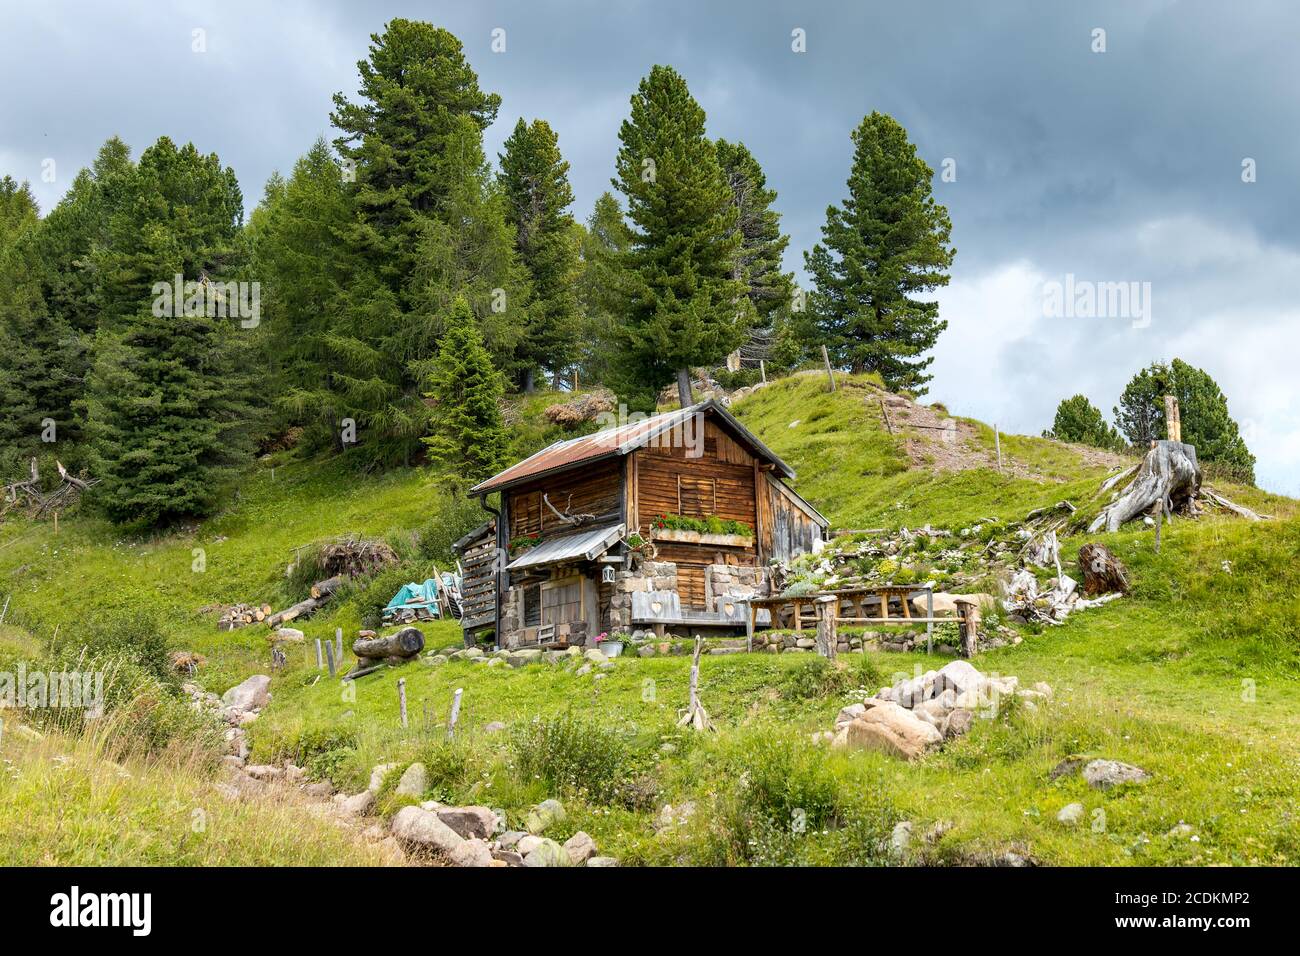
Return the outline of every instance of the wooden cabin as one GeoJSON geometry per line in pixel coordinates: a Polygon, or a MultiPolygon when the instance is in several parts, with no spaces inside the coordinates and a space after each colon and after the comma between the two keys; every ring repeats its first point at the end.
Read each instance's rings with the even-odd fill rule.
{"type": "Polygon", "coordinates": [[[463,568],[464,625],[467,642],[490,629],[502,647],[591,643],[598,634],[744,628],[745,598],[766,596],[769,584],[768,565],[818,548],[829,522],[788,485],[795,472],[714,400],[654,416],[551,445],[470,489],[495,518],[456,544],[463,568]],[[487,496],[499,493],[499,508],[490,507],[487,496]]]}

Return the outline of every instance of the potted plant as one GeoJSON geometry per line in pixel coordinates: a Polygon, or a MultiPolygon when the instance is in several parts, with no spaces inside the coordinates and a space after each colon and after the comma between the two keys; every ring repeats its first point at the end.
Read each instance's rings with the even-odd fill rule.
{"type": "Polygon", "coordinates": [[[595,639],[597,649],[601,650],[606,656],[611,658],[620,656],[623,651],[625,645],[623,640],[621,640],[622,635],[615,635],[615,639],[611,640],[607,632],[601,632],[595,639]]]}

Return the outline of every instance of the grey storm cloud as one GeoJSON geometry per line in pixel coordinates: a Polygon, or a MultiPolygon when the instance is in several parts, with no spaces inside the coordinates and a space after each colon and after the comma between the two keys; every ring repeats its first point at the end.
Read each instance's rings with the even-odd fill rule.
{"type": "Polygon", "coordinates": [[[1300,389],[1288,360],[1300,345],[1300,193],[1291,187],[1300,171],[1300,104],[1292,81],[1300,6],[1281,0],[1234,4],[1177,0],[1118,0],[1064,5],[1014,0],[872,3],[683,2],[351,3],[17,3],[0,1],[0,173],[28,180],[48,210],[106,137],[118,134],[138,152],[162,134],[216,153],[238,173],[250,209],[273,170],[285,171],[328,126],[331,94],[353,92],[369,35],[395,16],[427,19],[459,35],[484,87],[502,94],[503,107],[485,145],[493,158],[517,117],[546,117],[557,130],[572,174],[580,218],[609,183],[628,99],[652,64],[670,63],[682,72],[707,113],[711,135],[743,140],[764,165],[792,240],[786,266],[802,275],[802,253],[817,241],[826,206],[842,198],[851,154],[850,131],[872,109],[897,117],[936,172],[951,159],[957,179],[935,182],[936,197],[950,208],[957,256],[950,286],[936,293],[949,328],[936,348],[932,397],[1014,431],[1041,431],[1061,398],[1082,391],[1107,413],[1132,372],[1151,361],[1178,356],[1204,367],[1221,383],[1259,461],[1259,481],[1273,490],[1300,493],[1300,389]],[[1151,282],[1151,322],[1143,327],[1125,318],[1060,318],[1044,314],[1044,288],[1070,275],[1087,282],[1151,282]],[[505,53],[492,53],[492,30],[505,30],[505,53]],[[806,33],[806,53],[790,49],[795,28],[806,33]],[[1242,162],[1254,162],[1258,179],[1243,183],[1242,162]],[[1094,30],[1105,30],[1105,53],[1094,52],[1094,30]],[[193,50],[200,29],[207,51],[193,50]],[[41,179],[52,158],[54,181],[41,179]]]}

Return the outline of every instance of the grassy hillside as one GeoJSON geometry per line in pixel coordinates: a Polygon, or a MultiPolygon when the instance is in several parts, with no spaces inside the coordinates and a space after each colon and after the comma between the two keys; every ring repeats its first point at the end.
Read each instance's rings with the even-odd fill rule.
{"type": "MultiPolygon", "coordinates": [[[[951,826],[910,858],[938,862],[981,862],[1011,851],[1048,863],[1294,863],[1300,860],[1300,832],[1292,819],[1300,788],[1300,630],[1288,597],[1300,591],[1300,526],[1293,501],[1230,487],[1231,497],[1279,517],[1261,525],[1216,516],[1168,525],[1159,556],[1144,529],[1100,536],[1131,569],[1133,595],[1047,629],[1025,628],[1023,643],[981,655],[979,668],[1053,685],[1055,702],[1036,713],[1011,710],[915,765],[871,753],[841,754],[809,743],[809,733],[830,727],[837,709],[892,678],[943,663],[922,654],[866,653],[836,676],[803,656],[738,655],[705,659],[701,694],[722,731],[708,738],[675,730],[676,710],[685,704],[688,662],[684,658],[619,659],[610,670],[578,675],[576,665],[411,664],[363,679],[350,700],[302,653],[273,675],[273,703],[249,730],[256,760],[290,758],[350,789],[362,786],[376,762],[425,760],[438,798],[500,806],[514,824],[533,801],[562,792],[571,811],[565,830],[585,829],[625,863],[891,862],[881,845],[897,820],[913,820],[918,835],[940,822],[951,826]],[[1073,777],[1049,783],[1052,766],[1077,752],[1130,761],[1153,773],[1143,787],[1098,794],[1073,777]],[[561,782],[523,772],[539,727],[554,728],[568,769],[561,782]],[[690,801],[699,807],[693,823],[672,835],[655,835],[659,808],[690,801]],[[447,746],[441,726],[456,688],[465,689],[460,742],[447,746]],[[1091,825],[1069,830],[1054,820],[1061,805],[1083,801],[1091,825]],[[399,728],[395,682],[405,677],[413,726],[399,728]],[[810,831],[791,833],[793,811],[804,810],[810,831]],[[1198,839],[1167,834],[1182,821],[1198,839]],[[487,734],[491,721],[507,723],[506,733],[487,734]],[[576,736],[561,733],[569,719],[580,722],[576,736]]],[[[13,592],[0,652],[31,655],[52,632],[116,610],[147,607],[173,643],[207,655],[198,679],[217,692],[270,665],[264,627],[219,634],[205,604],[284,600],[290,548],[344,532],[382,536],[399,548],[413,577],[429,560],[412,531],[434,535],[466,517],[430,473],[418,470],[361,479],[341,465],[295,462],[287,455],[250,473],[228,512],[195,528],[137,541],[87,517],[62,521],[59,532],[10,520],[0,527],[0,595],[13,592]],[[194,548],[204,549],[205,571],[194,571],[194,548]]],[[[773,382],[736,405],[736,414],[800,472],[797,487],[840,527],[957,526],[989,517],[1014,518],[1067,497],[1083,507],[1113,463],[1084,450],[1037,438],[1002,435],[1003,473],[993,465],[991,431],[960,418],[954,443],[905,425],[945,414],[901,405],[890,435],[872,382],[859,378],[832,395],[816,375],[773,382]]],[[[61,850],[41,856],[38,842],[9,851],[11,859],[146,862],[248,861],[314,862],[306,850],[272,841],[259,856],[234,840],[191,855],[180,838],[186,817],[156,813],[147,794],[172,794],[161,770],[141,770],[120,786],[90,767],[70,791],[79,828],[36,827],[61,850]],[[147,834],[143,845],[182,848],[115,853],[95,834],[101,818],[147,834]]],[[[51,743],[24,750],[7,734],[0,745],[15,771],[0,776],[1,833],[45,812],[39,796],[57,773],[51,743]]],[[[302,625],[309,638],[356,631],[371,594],[361,589],[302,625]]],[[[539,418],[549,395],[523,404],[514,420],[520,455],[565,434],[539,418]]],[[[454,624],[434,624],[426,630],[434,648],[458,642],[454,624]]],[[[1084,538],[1063,544],[1069,562],[1084,538]]]]}

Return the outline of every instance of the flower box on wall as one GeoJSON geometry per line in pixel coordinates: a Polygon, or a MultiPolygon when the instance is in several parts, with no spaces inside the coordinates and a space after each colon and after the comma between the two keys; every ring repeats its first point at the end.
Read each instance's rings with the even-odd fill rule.
{"type": "Polygon", "coordinates": [[[748,548],[753,546],[754,540],[753,535],[723,534],[702,532],[687,530],[660,528],[653,532],[654,540],[696,544],[725,547],[748,548]]]}

